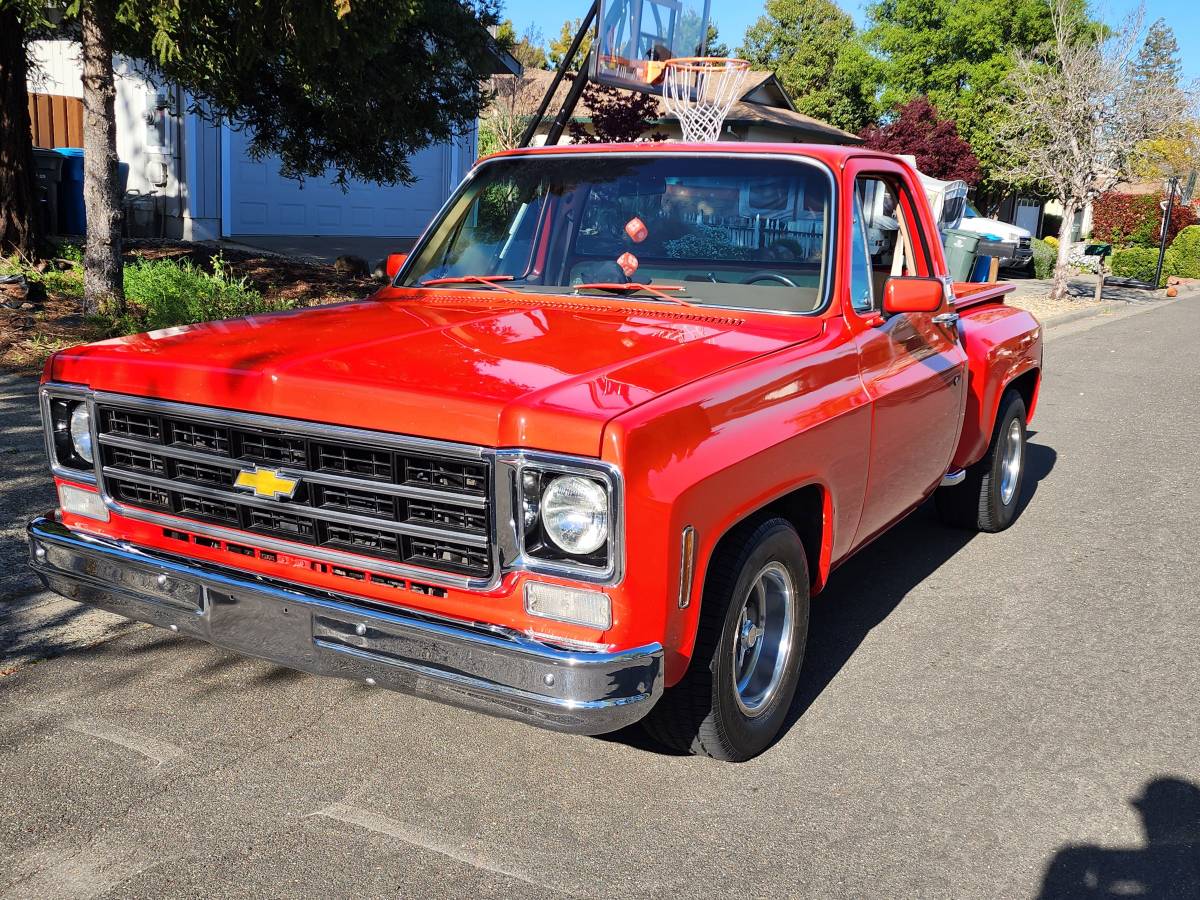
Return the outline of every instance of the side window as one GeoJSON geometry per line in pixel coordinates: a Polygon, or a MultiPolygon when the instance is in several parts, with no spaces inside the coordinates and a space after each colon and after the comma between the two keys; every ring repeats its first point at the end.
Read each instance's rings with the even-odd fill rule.
{"type": "Polygon", "coordinates": [[[868,254],[870,259],[873,296],[882,298],[884,285],[888,278],[895,276],[912,276],[925,274],[927,267],[919,231],[913,221],[911,204],[894,181],[886,176],[863,175],[858,178],[856,185],[862,208],[868,254]]]}
{"type": "Polygon", "coordinates": [[[867,250],[864,216],[862,210],[862,199],[860,190],[855,189],[852,199],[851,276],[850,283],[851,303],[854,310],[860,312],[869,312],[873,307],[872,276],[872,262],[867,250]]]}

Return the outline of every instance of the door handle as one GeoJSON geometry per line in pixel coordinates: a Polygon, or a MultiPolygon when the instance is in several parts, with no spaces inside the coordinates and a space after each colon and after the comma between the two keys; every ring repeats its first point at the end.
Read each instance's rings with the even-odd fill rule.
{"type": "Polygon", "coordinates": [[[936,315],[932,318],[932,322],[939,325],[950,326],[957,325],[960,318],[959,314],[955,312],[947,312],[936,315]]]}

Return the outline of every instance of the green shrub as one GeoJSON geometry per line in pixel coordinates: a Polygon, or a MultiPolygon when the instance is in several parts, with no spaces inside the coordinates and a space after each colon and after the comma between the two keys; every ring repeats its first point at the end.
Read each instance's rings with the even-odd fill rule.
{"type": "Polygon", "coordinates": [[[1052,277],[1057,258],[1057,249],[1047,241],[1036,238],[1032,240],[1034,276],[1039,279],[1047,279],[1052,277]]]}
{"type": "MultiPolygon", "coordinates": [[[[1152,281],[1158,261],[1159,249],[1150,247],[1132,247],[1117,250],[1113,253],[1110,263],[1112,273],[1116,276],[1136,279],[1148,283],[1152,281]]],[[[1179,274],[1178,255],[1173,249],[1168,249],[1164,259],[1163,269],[1158,287],[1165,287],[1167,276],[1179,274]]]]}
{"type": "Polygon", "coordinates": [[[80,265],[66,270],[49,269],[37,276],[49,293],[54,293],[73,298],[81,298],[83,294],[83,269],[80,265]]]}
{"type": "Polygon", "coordinates": [[[114,329],[122,331],[160,328],[237,317],[290,308],[294,304],[289,301],[267,301],[245,278],[235,279],[229,273],[221,257],[213,258],[213,272],[194,266],[190,261],[139,260],[124,268],[124,286],[133,321],[113,322],[114,329]]]}
{"type": "Polygon", "coordinates": [[[31,282],[40,282],[48,293],[61,295],[72,298],[83,297],[83,267],[79,265],[61,271],[51,265],[44,271],[39,271],[18,256],[0,257],[0,275],[23,275],[31,282]]]}
{"type": "Polygon", "coordinates": [[[1187,278],[1200,278],[1200,225],[1194,225],[1182,229],[1171,244],[1167,254],[1174,256],[1175,270],[1172,274],[1187,278]]]}
{"type": "Polygon", "coordinates": [[[58,257],[64,259],[82,263],[84,254],[84,249],[82,245],[67,242],[60,245],[58,249],[58,257]]]}

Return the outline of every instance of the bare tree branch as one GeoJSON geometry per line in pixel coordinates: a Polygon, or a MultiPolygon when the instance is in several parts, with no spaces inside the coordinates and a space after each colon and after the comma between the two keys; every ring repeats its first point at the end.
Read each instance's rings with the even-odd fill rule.
{"type": "Polygon", "coordinates": [[[1054,40],[1032,53],[1016,53],[1010,77],[1011,109],[998,142],[1008,160],[998,175],[1008,183],[1037,182],[1064,207],[1052,296],[1065,297],[1074,214],[1089,203],[1131,177],[1139,144],[1167,135],[1182,119],[1194,116],[1196,92],[1165,79],[1138,79],[1134,63],[1145,13],[1140,6],[1117,28],[1100,32],[1082,16],[1074,0],[1053,0],[1054,40]]]}
{"type": "Polygon", "coordinates": [[[536,70],[525,69],[521,75],[509,75],[495,76],[491,81],[493,101],[481,117],[481,152],[489,153],[516,148],[529,121],[536,110],[546,83],[535,75],[536,70]]]}

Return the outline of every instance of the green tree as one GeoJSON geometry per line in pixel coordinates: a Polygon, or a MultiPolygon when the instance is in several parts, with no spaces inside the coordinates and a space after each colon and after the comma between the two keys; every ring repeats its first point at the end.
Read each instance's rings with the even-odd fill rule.
{"type": "MultiPolygon", "coordinates": [[[[866,41],[878,58],[883,89],[879,99],[883,110],[892,110],[916,96],[925,95],[945,117],[954,121],[980,161],[986,194],[995,190],[992,175],[1005,161],[995,139],[1008,115],[1006,78],[1013,67],[1013,52],[1032,52],[1054,37],[1050,3],[1045,0],[880,0],[868,7],[866,41]]],[[[1075,9],[1082,10],[1083,0],[1074,0],[1075,9]]]]}
{"type": "Polygon", "coordinates": [[[717,25],[713,23],[709,23],[707,27],[704,55],[721,58],[729,58],[731,55],[730,49],[726,43],[721,39],[717,25]]]}
{"type": "MultiPolygon", "coordinates": [[[[556,67],[560,65],[582,23],[582,19],[576,18],[563,21],[558,37],[550,40],[547,49],[548,60],[551,66],[556,67]]],[[[590,50],[593,39],[593,32],[590,28],[584,37],[570,71],[577,71],[590,50]]]]}
{"type": "Polygon", "coordinates": [[[857,131],[874,121],[875,62],[859,41],[853,19],[830,0],[767,0],[764,15],[751,25],[738,52],[756,67],[769,70],[777,76],[791,95],[799,111],[823,119],[848,130],[857,131]]]}
{"type": "Polygon", "coordinates": [[[511,19],[506,19],[498,26],[496,34],[498,42],[503,46],[526,68],[547,69],[548,59],[543,45],[544,39],[541,30],[531,23],[519,37],[516,32],[515,26],[511,19]]]}
{"type": "Polygon", "coordinates": [[[251,130],[251,155],[278,154],[285,176],[321,177],[330,169],[342,185],[351,177],[385,184],[412,183],[409,159],[431,143],[452,139],[469,128],[489,99],[485,84],[496,64],[496,44],[486,30],[497,22],[495,0],[411,0],[403,5],[383,0],[76,0],[68,11],[78,14],[82,47],[84,94],[85,201],[89,230],[85,259],[85,312],[104,306],[120,314],[124,301],[121,279],[121,221],[115,150],[113,52],[148,61],[164,81],[182,86],[197,100],[197,110],[214,120],[227,120],[251,130]]]}
{"type": "Polygon", "coordinates": [[[1179,85],[1181,77],[1181,63],[1179,57],[1179,48],[1174,32],[1164,19],[1160,18],[1151,24],[1147,30],[1146,36],[1132,67],[1134,81],[1141,83],[1165,83],[1175,88],[1179,85]]]}

